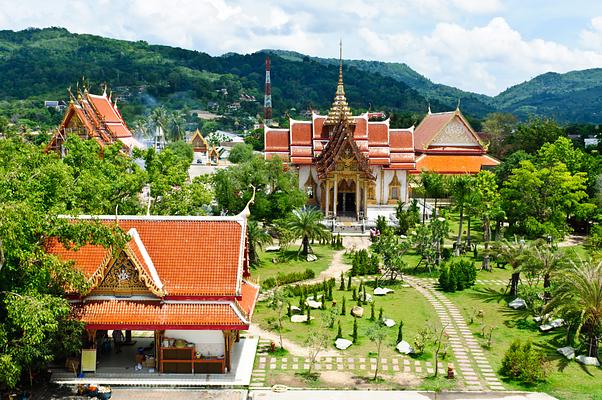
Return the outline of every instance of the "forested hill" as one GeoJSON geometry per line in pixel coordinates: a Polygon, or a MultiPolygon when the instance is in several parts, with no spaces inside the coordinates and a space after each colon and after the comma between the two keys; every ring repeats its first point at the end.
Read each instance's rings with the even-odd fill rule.
{"type": "MultiPolygon", "coordinates": [[[[449,86],[435,83],[413,70],[407,64],[357,60],[345,60],[345,64],[364,71],[394,78],[406,84],[431,101],[437,101],[448,108],[453,107],[461,100],[462,109],[470,114],[481,118],[491,111],[509,112],[524,120],[531,116],[548,116],[562,122],[602,123],[602,68],[574,71],[563,74],[553,73],[545,73],[530,80],[512,87],[494,97],[468,92],[449,86]]],[[[278,50],[265,50],[292,61],[308,59],[327,65],[337,64],[338,60],[330,58],[309,57],[295,52],[278,50]]]]}
{"type": "MultiPolygon", "coordinates": [[[[67,99],[66,89],[85,77],[93,91],[100,91],[100,84],[107,83],[120,99],[124,116],[131,122],[157,105],[164,105],[169,109],[209,109],[218,114],[226,115],[231,126],[242,129],[251,126],[262,110],[264,77],[264,52],[243,55],[231,53],[218,57],[213,57],[205,53],[167,46],[151,45],[143,41],[132,42],[82,34],[73,34],[62,28],[49,28],[18,31],[0,31],[0,115],[38,121],[42,118],[36,109],[42,100],[67,99]],[[34,99],[27,113],[13,104],[16,99],[34,99]]],[[[450,110],[461,100],[462,110],[470,117],[484,118],[489,112],[502,111],[513,113],[522,119],[535,115],[552,117],[562,122],[602,123],[602,69],[593,69],[562,74],[548,73],[511,88],[493,98],[434,83],[405,64],[355,60],[345,60],[345,87],[348,100],[355,112],[371,109],[393,112],[400,117],[392,123],[408,126],[423,115],[429,102],[433,111],[450,110]]],[[[332,101],[337,80],[337,60],[312,57],[288,51],[265,50],[272,56],[272,86],[274,113],[275,117],[300,117],[310,108],[325,112],[332,101]]],[[[47,122],[46,126],[55,125],[58,116],[47,122]]]]}
{"type": "MultiPolygon", "coordinates": [[[[238,112],[241,116],[254,116],[262,110],[263,98],[265,53],[258,53],[243,55],[235,54],[213,57],[205,53],[166,46],[150,45],[143,41],[132,42],[82,34],[73,34],[61,28],[19,30],[19,32],[0,31],[0,100],[28,99],[65,99],[68,86],[74,87],[84,76],[93,90],[100,91],[99,86],[105,82],[125,100],[123,106],[125,117],[131,119],[147,111],[149,107],[160,103],[172,108],[206,109],[209,105],[219,113],[226,113],[236,103],[241,103],[238,112]]],[[[310,107],[324,111],[329,107],[335,92],[338,73],[338,67],[309,60],[297,62],[273,55],[272,60],[273,103],[275,115],[303,113],[310,107]]],[[[347,66],[344,73],[347,97],[351,107],[357,110],[375,109],[423,114],[427,108],[427,99],[401,81],[375,73],[369,73],[347,66]]],[[[435,108],[442,109],[442,104],[430,102],[435,108]]]]}

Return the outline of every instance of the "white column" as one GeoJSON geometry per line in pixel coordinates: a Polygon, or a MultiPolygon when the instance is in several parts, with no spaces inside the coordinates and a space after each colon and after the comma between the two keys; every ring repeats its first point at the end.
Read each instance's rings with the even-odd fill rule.
{"type": "Polygon", "coordinates": [[[356,193],[355,199],[356,207],[356,219],[360,220],[359,219],[360,205],[360,187],[359,174],[357,174],[356,177],[356,187],[355,185],[356,193]]]}
{"type": "Polygon", "coordinates": [[[333,216],[337,217],[336,216],[337,210],[337,206],[338,186],[338,178],[336,174],[334,176],[335,181],[334,182],[334,187],[333,206],[333,216]]]}
{"type": "Polygon", "coordinates": [[[330,203],[329,199],[330,195],[330,182],[327,178],[326,180],[326,190],[325,197],[326,195],[325,202],[325,214],[328,218],[329,212],[329,207],[330,203]]]}

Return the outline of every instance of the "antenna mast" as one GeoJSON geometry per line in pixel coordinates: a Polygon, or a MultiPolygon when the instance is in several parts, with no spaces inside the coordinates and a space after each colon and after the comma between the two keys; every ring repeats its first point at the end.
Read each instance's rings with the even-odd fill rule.
{"type": "Polygon", "coordinates": [[[264,109],[264,126],[270,126],[272,123],[272,105],[271,90],[270,67],[270,60],[269,56],[266,56],[265,67],[266,71],[265,72],[265,86],[264,109]]]}

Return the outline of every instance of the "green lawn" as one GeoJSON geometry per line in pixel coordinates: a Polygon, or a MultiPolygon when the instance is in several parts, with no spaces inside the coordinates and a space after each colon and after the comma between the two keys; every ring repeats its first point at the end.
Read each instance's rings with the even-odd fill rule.
{"type": "Polygon", "coordinates": [[[302,257],[297,257],[297,249],[294,245],[284,254],[287,261],[283,262],[275,263],[271,260],[278,258],[279,253],[275,252],[271,252],[259,251],[260,265],[252,271],[253,278],[259,282],[271,277],[275,277],[279,273],[284,273],[302,272],[308,269],[314,270],[317,278],[320,273],[328,268],[332,260],[333,255],[335,251],[328,245],[315,245],[311,247],[319,260],[312,262],[308,262],[302,257]]]}
{"type": "MultiPolygon", "coordinates": [[[[375,297],[375,314],[378,319],[379,308],[383,307],[383,317],[393,319],[397,324],[403,319],[403,331],[404,339],[411,343],[419,330],[433,322],[434,310],[424,297],[414,289],[409,287],[404,287],[399,283],[385,286],[391,288],[396,292],[380,297],[375,297]]],[[[366,331],[372,322],[368,320],[370,316],[370,305],[364,306],[364,317],[358,320],[358,342],[342,353],[349,357],[367,357],[370,352],[376,351],[375,346],[366,336],[366,331]]],[[[308,327],[319,325],[323,314],[329,312],[330,304],[328,304],[327,310],[312,310],[311,315],[315,318],[310,326],[303,323],[291,323],[288,317],[284,325],[283,336],[292,341],[302,345],[307,335],[308,327]]],[[[342,329],[343,337],[351,340],[351,336],[353,328],[353,318],[349,313],[351,309],[356,303],[352,299],[352,291],[339,291],[338,284],[332,298],[338,303],[339,311],[343,296],[345,297],[347,314],[339,317],[342,329]]],[[[272,330],[274,325],[269,322],[276,317],[275,311],[268,308],[265,302],[260,302],[256,307],[255,320],[262,328],[272,330]]],[[[398,325],[390,328],[388,336],[384,343],[381,356],[385,357],[399,354],[395,348],[398,329],[398,325]]],[[[334,341],[337,331],[337,323],[329,332],[332,336],[334,350],[334,341]]],[[[428,349],[421,358],[430,360],[431,356],[428,349]]],[[[300,299],[291,297],[291,304],[298,305],[300,299]]],[[[367,289],[367,293],[372,294],[372,288],[367,289]]]]}
{"type": "Polygon", "coordinates": [[[473,288],[460,292],[446,294],[458,307],[462,312],[467,323],[474,319],[473,323],[469,327],[477,339],[485,346],[486,340],[480,335],[483,327],[494,327],[492,348],[483,350],[496,372],[501,365],[501,361],[506,350],[514,339],[532,340],[534,344],[548,354],[551,360],[551,374],[547,383],[529,387],[513,382],[505,381],[504,384],[509,388],[524,390],[543,391],[562,399],[575,399],[579,400],[594,399],[602,399],[602,369],[589,367],[584,369],[576,362],[566,362],[556,352],[556,348],[566,345],[562,341],[564,330],[545,334],[538,332],[538,325],[532,321],[531,315],[524,311],[514,311],[507,306],[507,301],[512,300],[502,293],[504,289],[487,287],[477,285],[473,288]],[[480,309],[485,314],[482,320],[475,315],[480,309]]]}

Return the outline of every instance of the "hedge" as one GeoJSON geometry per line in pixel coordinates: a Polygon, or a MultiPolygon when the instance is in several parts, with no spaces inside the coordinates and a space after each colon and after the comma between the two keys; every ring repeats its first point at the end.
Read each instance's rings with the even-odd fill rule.
{"type": "Polygon", "coordinates": [[[262,288],[267,289],[274,288],[277,284],[282,285],[296,282],[304,280],[311,279],[315,277],[315,273],[312,269],[307,269],[302,272],[295,272],[286,274],[278,273],[276,277],[271,277],[264,280],[261,284],[262,288]]]}

